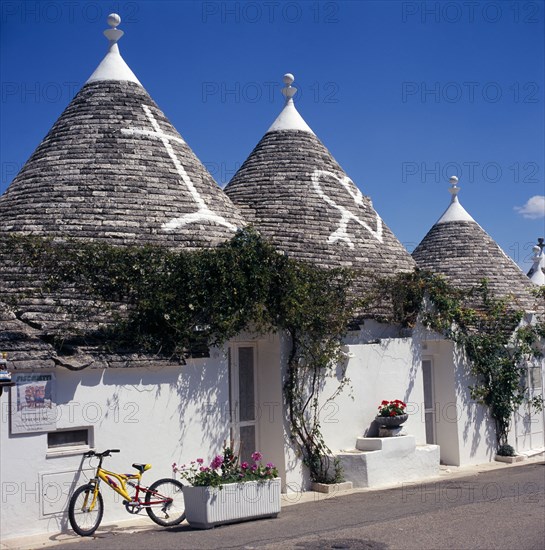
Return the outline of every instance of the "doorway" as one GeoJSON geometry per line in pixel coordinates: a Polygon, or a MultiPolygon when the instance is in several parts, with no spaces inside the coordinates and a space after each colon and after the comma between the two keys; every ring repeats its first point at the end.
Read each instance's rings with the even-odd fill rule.
{"type": "Polygon", "coordinates": [[[230,410],[230,430],[235,452],[238,452],[241,461],[251,461],[251,455],[257,448],[258,435],[257,430],[257,417],[256,396],[257,392],[256,361],[256,346],[251,344],[235,343],[230,346],[229,351],[230,410]]]}
{"type": "Polygon", "coordinates": [[[429,444],[436,444],[436,424],[435,401],[433,366],[433,362],[431,358],[426,358],[422,360],[423,385],[424,403],[424,417],[425,421],[426,443],[429,444]]]}
{"type": "MultiPolygon", "coordinates": [[[[544,411],[536,411],[528,402],[524,402],[515,413],[515,424],[516,450],[519,452],[542,449],[545,447],[544,411]]],[[[543,373],[541,365],[529,363],[526,368],[526,385],[528,392],[528,399],[538,398],[543,395],[543,373]]]]}

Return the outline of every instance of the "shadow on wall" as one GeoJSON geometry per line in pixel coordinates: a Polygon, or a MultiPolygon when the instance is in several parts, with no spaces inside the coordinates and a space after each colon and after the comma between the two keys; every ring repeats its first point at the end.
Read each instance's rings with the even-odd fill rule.
{"type": "MultiPolygon", "coordinates": [[[[211,350],[211,358],[190,360],[186,365],[165,364],[152,367],[101,369],[87,369],[76,372],[60,369],[56,370],[57,382],[58,430],[86,425],[93,427],[94,439],[91,443],[100,451],[110,448],[121,448],[120,460],[128,467],[129,461],[158,463],[158,467],[144,483],[166,476],[172,462],[180,462],[180,458],[195,459],[194,452],[210,455],[220,449],[229,432],[227,360],[222,350],[211,350]],[[158,474],[162,467],[165,473],[158,474]]],[[[38,487],[39,501],[33,503],[35,507],[49,506],[43,519],[48,521],[46,529],[64,532],[69,529],[67,513],[68,500],[75,488],[87,482],[93,474],[93,466],[84,456],[60,456],[45,463],[41,452],[28,458],[36,468],[36,475],[29,481],[16,482],[38,487]],[[41,474],[49,476],[47,483],[41,480],[41,474]],[[49,487],[51,495],[46,494],[44,487],[49,487]]],[[[9,437],[15,439],[44,438],[44,434],[28,433],[9,437]]],[[[124,514],[120,507],[111,507],[114,512],[124,514]]]]}
{"type": "Polygon", "coordinates": [[[496,445],[496,434],[493,420],[490,416],[487,408],[471,399],[469,387],[475,383],[475,379],[469,372],[469,365],[464,352],[459,346],[454,346],[453,359],[455,371],[456,394],[457,398],[456,408],[457,422],[465,418],[462,435],[465,448],[470,445],[470,457],[475,457],[483,453],[483,440],[485,445],[484,455],[490,460],[495,455],[496,445]]]}
{"type": "Polygon", "coordinates": [[[370,387],[369,395],[374,396],[371,407],[366,407],[365,414],[361,420],[362,426],[371,416],[373,419],[362,433],[366,437],[378,437],[379,425],[374,419],[376,406],[383,399],[400,398],[407,403],[419,393],[417,386],[418,380],[422,383],[420,375],[422,330],[420,326],[410,329],[366,320],[366,329],[356,333],[350,333],[347,344],[355,345],[368,346],[374,350],[376,356],[371,361],[376,363],[369,370],[370,376],[368,380],[370,387]]]}
{"type": "Polygon", "coordinates": [[[213,454],[220,449],[229,433],[229,407],[227,358],[223,350],[212,349],[210,358],[188,359],[186,365],[170,364],[139,368],[89,369],[75,373],[66,372],[62,378],[62,392],[57,392],[57,404],[69,406],[74,403],[78,387],[95,387],[104,386],[108,395],[105,400],[106,406],[100,407],[100,419],[95,425],[95,430],[109,426],[109,421],[116,425],[121,425],[125,437],[145,438],[150,445],[154,445],[155,437],[161,436],[164,445],[165,429],[173,442],[164,454],[174,461],[193,458],[191,454],[197,452],[213,454]],[[202,449],[203,442],[210,443],[210,449],[202,449]],[[142,431],[142,420],[149,427],[142,431]]]}
{"type": "MultiPolygon", "coordinates": [[[[92,474],[89,468],[86,473],[84,469],[86,465],[86,458],[82,455],[76,472],[70,486],[67,490],[67,505],[70,497],[78,486],[87,484],[92,474]]],[[[71,528],[69,525],[69,517],[66,509],[66,513],[56,514],[50,519],[54,522],[57,522],[59,530],[62,533],[68,532],[71,528]]]]}
{"type": "Polygon", "coordinates": [[[287,371],[291,339],[287,333],[284,333],[280,339],[280,364],[282,376],[282,409],[284,456],[284,469],[285,475],[282,475],[282,468],[279,469],[280,475],[284,484],[281,489],[283,493],[298,493],[310,489],[310,477],[308,468],[303,465],[299,448],[294,438],[291,437],[292,432],[289,414],[283,390],[287,381],[287,371]]]}
{"type": "MultiPolygon", "coordinates": [[[[412,361],[409,371],[409,380],[407,388],[403,398],[403,402],[409,402],[414,389],[418,373],[421,369],[422,363],[422,344],[428,331],[418,322],[412,331],[411,346],[410,345],[412,361]]],[[[420,378],[420,383],[423,384],[422,378],[420,378]]]]}
{"type": "Polygon", "coordinates": [[[200,422],[200,442],[208,440],[211,444],[208,457],[204,457],[206,462],[214,455],[220,452],[225,441],[229,444],[230,432],[230,422],[229,375],[226,350],[220,349],[211,349],[210,358],[189,360],[182,370],[181,374],[176,384],[176,391],[179,399],[178,403],[179,423],[180,431],[177,435],[177,440],[180,446],[180,455],[177,459],[188,458],[192,459],[196,457],[187,456],[185,449],[190,448],[192,453],[196,443],[187,441],[190,429],[196,422],[200,422]],[[188,403],[193,403],[195,407],[194,411],[195,417],[188,415],[187,407],[188,403]]]}

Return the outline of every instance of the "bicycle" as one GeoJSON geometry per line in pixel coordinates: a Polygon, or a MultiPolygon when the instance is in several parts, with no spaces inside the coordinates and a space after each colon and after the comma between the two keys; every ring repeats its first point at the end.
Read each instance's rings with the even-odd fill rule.
{"type": "Polygon", "coordinates": [[[151,486],[147,487],[140,484],[143,473],[151,468],[151,464],[144,464],[136,463],[131,465],[138,471],[133,474],[120,474],[101,468],[104,458],[121,451],[118,449],[110,449],[100,453],[89,451],[83,454],[85,458],[99,457],[99,461],[94,478],[88,483],[77,488],[71,497],[69,504],[69,520],[73,530],[80,536],[91,536],[100,525],[104,511],[103,497],[100,491],[100,482],[104,481],[110,488],[123,497],[123,503],[128,513],[137,514],[144,508],[151,519],[157,524],[163,526],[172,526],[181,523],[185,518],[185,508],[182,490],[183,486],[178,480],[166,478],[157,480],[151,486]],[[129,487],[135,490],[133,496],[129,494],[129,487]]]}

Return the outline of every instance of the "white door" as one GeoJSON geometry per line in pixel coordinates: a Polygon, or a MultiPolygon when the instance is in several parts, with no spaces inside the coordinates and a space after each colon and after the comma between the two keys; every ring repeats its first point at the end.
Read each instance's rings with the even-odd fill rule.
{"type": "Polygon", "coordinates": [[[231,424],[231,437],[234,443],[235,450],[239,455],[241,461],[249,461],[253,452],[257,450],[257,429],[256,396],[257,381],[256,376],[256,348],[254,344],[232,344],[229,350],[230,398],[231,424]]]}
{"type": "Polygon", "coordinates": [[[422,359],[423,386],[424,402],[424,413],[426,436],[426,444],[436,444],[436,435],[435,431],[436,427],[435,408],[434,383],[433,376],[433,362],[431,358],[422,359]]]}
{"type": "MultiPolygon", "coordinates": [[[[545,448],[544,417],[544,412],[535,410],[526,403],[523,403],[515,414],[516,451],[520,452],[545,448]]],[[[528,396],[530,399],[543,395],[543,386],[542,367],[538,364],[529,364],[527,368],[527,375],[526,380],[528,391],[528,396]]]]}

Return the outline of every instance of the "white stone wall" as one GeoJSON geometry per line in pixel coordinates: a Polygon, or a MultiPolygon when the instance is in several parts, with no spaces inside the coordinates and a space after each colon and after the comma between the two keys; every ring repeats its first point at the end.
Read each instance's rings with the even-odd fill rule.
{"type": "MultiPolygon", "coordinates": [[[[228,406],[227,362],[224,353],[215,350],[211,359],[190,360],[187,365],[154,369],[125,369],[70,371],[59,369],[55,370],[57,386],[57,429],[91,427],[96,451],[119,447],[122,452],[105,460],[104,466],[118,472],[130,472],[132,462],[148,462],[154,466],[142,478],[149,484],[162,477],[171,477],[171,463],[183,463],[201,456],[206,459],[220,450],[229,433],[224,413],[228,406]]],[[[46,432],[10,436],[7,391],[1,396],[0,452],[1,524],[2,539],[45,532],[58,532],[68,528],[66,508],[69,495],[74,487],[84,483],[89,472],[82,472],[82,452],[58,457],[48,453],[46,432]]],[[[116,494],[104,487],[105,506],[104,523],[130,518],[116,494]]]]}
{"type": "Polygon", "coordinates": [[[377,426],[374,422],[381,401],[399,399],[406,402],[409,418],[404,425],[407,432],[416,437],[417,444],[425,444],[425,430],[424,419],[421,413],[423,406],[423,385],[418,344],[413,338],[383,338],[377,343],[347,345],[345,349],[347,353],[354,356],[347,359],[348,363],[346,374],[351,382],[333,402],[324,401],[335,391],[339,380],[335,377],[327,380],[322,396],[323,405],[321,419],[322,430],[326,441],[332,451],[354,449],[357,438],[366,435],[372,436],[376,435],[377,426]]]}
{"type": "Polygon", "coordinates": [[[494,459],[496,448],[495,428],[486,408],[471,399],[469,387],[475,379],[470,375],[467,360],[462,350],[450,341],[437,337],[430,336],[425,345],[424,357],[431,359],[433,363],[435,402],[436,440],[440,447],[441,462],[454,466],[484,463],[494,459]]]}
{"type": "MultiPolygon", "coordinates": [[[[191,360],[185,365],[160,368],[69,371],[62,369],[55,370],[57,389],[57,429],[91,427],[93,447],[98,451],[118,447],[122,452],[105,461],[105,466],[121,472],[130,471],[132,462],[150,462],[154,467],[143,477],[148,483],[171,474],[171,462],[184,463],[199,457],[210,460],[229,439],[229,369],[225,350],[212,350],[211,358],[191,360]]],[[[325,441],[334,452],[355,449],[357,437],[377,435],[374,420],[381,400],[401,399],[408,404],[409,419],[404,428],[421,445],[426,443],[422,370],[422,358],[432,359],[436,408],[436,443],[440,445],[441,459],[445,464],[460,465],[485,462],[493,459],[496,447],[493,425],[485,409],[470,400],[468,387],[471,383],[463,355],[447,340],[416,330],[411,337],[404,337],[393,327],[367,322],[360,331],[348,334],[345,347],[349,385],[330,403],[326,399],[337,390],[340,368],[326,381],[320,396],[322,406],[321,423],[325,441]]],[[[8,391],[1,398],[0,448],[1,530],[3,539],[43,532],[55,533],[68,528],[66,510],[67,500],[74,487],[83,483],[90,472],[82,468],[82,452],[56,456],[48,450],[46,433],[10,435],[8,391]]],[[[283,491],[293,493],[292,500],[297,500],[299,492],[309,488],[308,474],[290,438],[290,429],[284,405],[283,387],[290,342],[284,333],[257,336],[248,334],[239,336],[235,341],[255,345],[257,358],[256,378],[257,446],[266,460],[276,463],[283,481],[283,491]]],[[[117,495],[105,488],[104,524],[129,518],[117,495]]]]}
{"type": "MultiPolygon", "coordinates": [[[[283,491],[289,494],[290,501],[295,502],[300,498],[301,492],[309,489],[310,485],[310,480],[308,474],[308,470],[303,464],[297,447],[291,439],[291,432],[290,425],[286,408],[284,406],[283,443],[285,466],[285,474],[283,491]]],[[[282,334],[280,340],[280,349],[281,367],[284,383],[286,378],[289,353],[291,346],[291,340],[287,334],[282,334]]]]}
{"type": "MultiPolygon", "coordinates": [[[[406,431],[415,437],[417,444],[425,444],[425,428],[423,412],[423,386],[421,368],[420,336],[399,338],[399,329],[367,320],[361,330],[347,335],[345,349],[347,365],[346,375],[351,383],[332,401],[326,401],[337,389],[340,376],[340,367],[326,381],[320,397],[322,407],[321,426],[325,441],[333,452],[355,448],[357,438],[366,435],[377,435],[377,425],[373,422],[382,399],[401,399],[407,403],[410,416],[405,425],[406,431]]],[[[286,483],[288,491],[296,492],[309,489],[309,479],[295,448],[289,441],[289,424],[286,418],[285,426],[286,440],[286,483]]],[[[285,373],[289,343],[286,337],[283,342],[283,368],[285,373]]]]}

